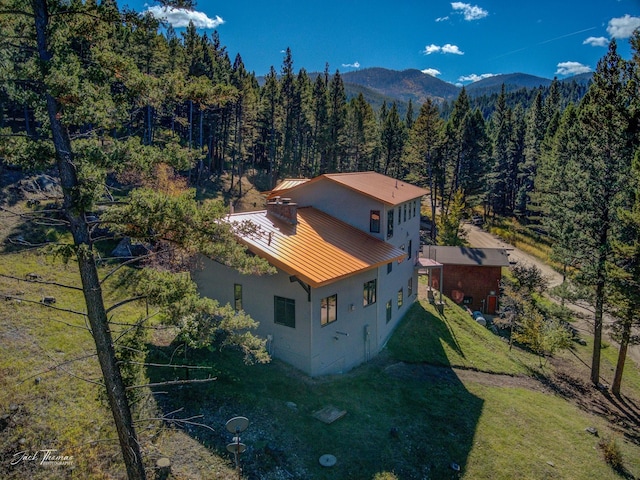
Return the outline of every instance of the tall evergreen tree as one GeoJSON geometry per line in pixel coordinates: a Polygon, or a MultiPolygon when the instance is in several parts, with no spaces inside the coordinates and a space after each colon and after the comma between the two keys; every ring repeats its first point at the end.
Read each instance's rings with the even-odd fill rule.
{"type": "Polygon", "coordinates": [[[381,127],[381,152],[383,164],[383,174],[397,177],[401,175],[400,169],[402,154],[404,146],[404,128],[399,116],[396,103],[394,102],[383,120],[381,127]]]}
{"type": "Polygon", "coordinates": [[[509,181],[511,169],[512,150],[513,146],[512,139],[513,128],[512,123],[512,113],[506,104],[506,96],[504,84],[496,104],[496,108],[491,118],[490,127],[492,146],[492,164],[491,171],[488,177],[489,199],[489,204],[491,209],[494,214],[502,215],[508,213],[509,201],[509,192],[511,187],[509,181]]]}
{"type": "Polygon", "coordinates": [[[618,223],[617,210],[627,196],[630,166],[633,155],[633,140],[630,129],[628,106],[630,101],[628,95],[625,61],[618,55],[616,42],[612,39],[608,52],[599,62],[590,89],[580,105],[579,120],[585,140],[581,157],[581,175],[574,179],[574,184],[580,196],[577,206],[580,220],[580,227],[584,233],[582,248],[584,256],[580,271],[579,280],[595,289],[594,342],[591,370],[591,379],[594,384],[600,383],[600,363],[603,319],[606,289],[609,279],[606,266],[611,254],[611,242],[615,236],[618,223]]]}
{"type": "MultiPolygon", "coordinates": [[[[437,200],[443,196],[445,172],[442,147],[444,131],[444,122],[439,114],[438,107],[430,98],[421,107],[417,118],[409,134],[405,158],[406,169],[411,173],[406,179],[429,188],[430,193],[431,219],[435,224],[437,200]]],[[[432,229],[432,241],[435,241],[435,229],[432,229]]]]}
{"type": "Polygon", "coordinates": [[[341,163],[345,157],[345,149],[346,103],[346,96],[344,84],[339,71],[336,71],[331,80],[328,91],[328,111],[327,154],[325,172],[337,172],[342,171],[342,167],[341,163]]]}
{"type": "Polygon", "coordinates": [[[543,109],[542,94],[538,92],[532,105],[527,112],[525,120],[525,127],[523,160],[519,167],[518,176],[518,183],[519,189],[517,193],[516,208],[516,213],[522,217],[528,217],[529,211],[530,195],[533,189],[537,169],[541,154],[541,145],[545,135],[547,122],[545,117],[545,113],[543,109]]]}

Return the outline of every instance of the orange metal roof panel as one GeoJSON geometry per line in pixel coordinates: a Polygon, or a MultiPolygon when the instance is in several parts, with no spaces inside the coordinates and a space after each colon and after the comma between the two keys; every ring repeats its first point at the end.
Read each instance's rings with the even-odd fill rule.
{"type": "Polygon", "coordinates": [[[285,191],[305,183],[309,181],[309,179],[303,178],[289,178],[282,181],[271,190],[263,193],[270,198],[277,195],[281,195],[285,191]]]}
{"type": "Polygon", "coordinates": [[[428,194],[427,190],[393,178],[374,172],[353,172],[355,173],[327,174],[321,176],[368,196],[381,201],[389,205],[396,205],[422,196],[428,194]]]}
{"type": "Polygon", "coordinates": [[[254,235],[245,235],[241,239],[253,253],[264,258],[277,267],[307,283],[313,287],[319,287],[366,270],[372,269],[390,262],[405,259],[405,252],[335,218],[312,207],[298,208],[297,214],[298,224],[294,226],[283,221],[267,215],[266,211],[242,213],[229,216],[231,221],[250,221],[259,228],[259,233],[254,235]]]}

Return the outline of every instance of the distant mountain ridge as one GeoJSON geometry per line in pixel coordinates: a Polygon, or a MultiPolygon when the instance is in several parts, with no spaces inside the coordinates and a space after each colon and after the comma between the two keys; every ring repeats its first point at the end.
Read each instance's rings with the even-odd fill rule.
{"type": "MultiPolygon", "coordinates": [[[[390,102],[395,101],[400,104],[406,104],[411,100],[416,106],[425,102],[428,97],[439,103],[456,99],[462,87],[449,83],[415,69],[410,69],[401,71],[391,70],[379,67],[365,69],[347,72],[341,74],[349,98],[356,96],[360,93],[373,105],[379,105],[384,101],[390,102]]],[[[524,73],[511,73],[492,76],[464,86],[468,94],[472,97],[499,93],[504,83],[506,92],[510,92],[525,88],[549,87],[553,80],[524,73]]],[[[564,82],[575,81],[580,84],[586,84],[592,79],[592,73],[588,73],[560,80],[564,82]]]]}
{"type": "Polygon", "coordinates": [[[406,102],[411,100],[415,103],[423,104],[429,98],[439,101],[450,100],[458,95],[460,88],[437,78],[423,73],[419,70],[413,69],[398,71],[376,67],[355,71],[347,72],[341,75],[345,84],[353,84],[362,86],[387,96],[406,102]]]}

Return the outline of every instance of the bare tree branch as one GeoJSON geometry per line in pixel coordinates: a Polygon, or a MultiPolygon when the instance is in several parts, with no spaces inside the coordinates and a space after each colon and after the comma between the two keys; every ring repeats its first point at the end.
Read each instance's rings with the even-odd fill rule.
{"type": "MultiPolygon", "coordinates": [[[[61,367],[66,363],[56,365],[55,369],[59,370],[68,375],[88,383],[94,384],[105,388],[105,384],[103,383],[88,379],[75,374],[61,367]]],[[[48,353],[47,351],[38,345],[43,352],[50,360],[55,361],[48,353]]],[[[97,352],[95,355],[97,356],[97,352]]]]}
{"type": "MultiPolygon", "coordinates": [[[[150,253],[142,256],[131,258],[121,263],[116,267],[109,272],[101,281],[101,285],[110,277],[123,267],[154,255],[157,255],[157,252],[150,252],[150,253]]],[[[115,257],[118,258],[129,258],[127,257],[115,257]]],[[[111,259],[102,259],[104,261],[111,259]]]]}
{"type": "Polygon", "coordinates": [[[130,361],[122,361],[118,363],[126,363],[145,366],[158,367],[186,368],[193,369],[212,369],[215,367],[203,366],[184,365],[166,364],[162,364],[150,363],[130,361]]]}
{"type": "Polygon", "coordinates": [[[133,297],[122,301],[117,303],[106,309],[106,313],[108,314],[115,309],[120,307],[129,303],[147,298],[146,296],[136,296],[138,297],[133,297]]]}
{"type": "Polygon", "coordinates": [[[48,368],[47,369],[29,376],[24,379],[18,383],[23,383],[31,379],[50,372],[59,368],[65,365],[97,356],[97,353],[92,353],[83,356],[72,359],[66,361],[48,368]]]}
{"type": "Polygon", "coordinates": [[[217,377],[209,378],[205,379],[183,380],[167,381],[163,382],[151,383],[139,385],[135,385],[126,387],[126,390],[130,390],[140,388],[151,388],[159,386],[183,385],[187,384],[196,383],[207,383],[212,382],[217,380],[217,377]]]}
{"type": "MultiPolygon", "coordinates": [[[[80,315],[86,318],[86,314],[84,312],[80,312],[69,309],[66,309],[43,303],[40,301],[25,299],[18,296],[10,295],[5,295],[5,300],[15,300],[23,302],[32,303],[38,304],[44,307],[53,309],[59,311],[80,315]]],[[[58,322],[71,327],[89,331],[92,331],[86,326],[81,326],[72,324],[59,319],[53,318],[49,318],[50,320],[58,322]]]]}
{"type": "Polygon", "coordinates": [[[9,275],[4,274],[0,274],[0,277],[31,283],[50,285],[56,286],[73,290],[82,291],[82,288],[63,284],[57,282],[53,282],[35,279],[27,278],[21,278],[9,275]]]}
{"type": "Polygon", "coordinates": [[[197,422],[190,421],[197,418],[203,418],[205,415],[197,415],[184,419],[168,418],[168,416],[179,412],[185,409],[182,407],[174,411],[168,413],[160,417],[155,417],[140,419],[135,421],[134,423],[138,423],[150,421],[160,421],[164,422],[181,424],[185,424],[203,427],[215,432],[215,431],[211,426],[197,422]]]}

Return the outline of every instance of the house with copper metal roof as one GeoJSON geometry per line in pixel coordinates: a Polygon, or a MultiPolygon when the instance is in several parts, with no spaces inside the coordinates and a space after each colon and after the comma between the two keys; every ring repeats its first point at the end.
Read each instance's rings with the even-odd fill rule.
{"type": "Polygon", "coordinates": [[[269,261],[278,270],[274,276],[243,275],[208,258],[202,270],[193,273],[202,294],[245,311],[260,323],[257,333],[267,339],[267,346],[271,354],[312,376],[344,372],[370,359],[382,349],[392,332],[417,296],[417,261],[419,250],[420,199],[427,192],[419,187],[373,172],[320,175],[312,179],[287,179],[267,194],[266,210],[229,215],[230,222],[251,222],[257,229],[238,238],[249,251],[269,261]]]}

